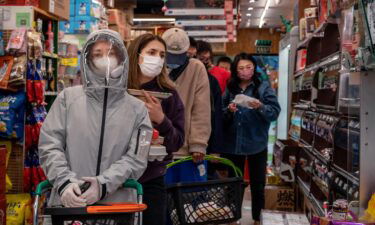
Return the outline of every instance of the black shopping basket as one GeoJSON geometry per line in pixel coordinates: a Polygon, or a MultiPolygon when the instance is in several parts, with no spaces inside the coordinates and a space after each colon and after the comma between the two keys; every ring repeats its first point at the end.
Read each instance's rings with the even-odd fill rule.
{"type": "MultiPolygon", "coordinates": [[[[130,179],[122,185],[125,188],[134,188],[137,192],[137,203],[112,203],[76,208],[57,207],[45,208],[43,215],[51,216],[52,224],[55,225],[66,225],[64,224],[79,225],[92,224],[99,225],[142,225],[142,212],[148,207],[143,202],[143,189],[141,184],[134,180],[130,179]]],[[[34,214],[33,216],[34,220],[33,224],[38,225],[39,211],[39,200],[43,193],[52,188],[52,186],[47,180],[38,185],[34,205],[34,214]]]]}
{"type": "MultiPolygon", "coordinates": [[[[167,186],[168,204],[168,214],[173,225],[187,225],[220,224],[234,222],[240,219],[242,215],[242,204],[245,185],[242,176],[242,171],[233,164],[230,160],[212,156],[206,156],[205,160],[215,160],[230,167],[234,170],[236,177],[217,180],[212,180],[204,182],[186,183],[179,183],[167,186]]],[[[192,157],[188,157],[169,164],[168,168],[180,163],[192,160],[192,157]]]]}

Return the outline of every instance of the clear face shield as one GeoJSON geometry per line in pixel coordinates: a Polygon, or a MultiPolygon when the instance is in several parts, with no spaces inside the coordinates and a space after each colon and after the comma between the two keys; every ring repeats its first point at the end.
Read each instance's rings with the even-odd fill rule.
{"type": "Polygon", "coordinates": [[[125,89],[127,80],[128,68],[128,56],[125,48],[123,44],[118,41],[121,41],[108,34],[104,33],[96,36],[88,41],[83,53],[83,76],[86,82],[86,87],[89,88],[103,87],[112,88],[125,89]]]}

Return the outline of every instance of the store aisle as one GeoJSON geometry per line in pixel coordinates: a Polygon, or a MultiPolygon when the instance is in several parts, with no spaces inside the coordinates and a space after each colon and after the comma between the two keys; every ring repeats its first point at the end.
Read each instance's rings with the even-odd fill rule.
{"type": "Polygon", "coordinates": [[[251,211],[251,196],[250,189],[248,186],[245,191],[244,199],[243,201],[242,214],[242,218],[240,222],[241,225],[252,225],[253,223],[251,211]]]}

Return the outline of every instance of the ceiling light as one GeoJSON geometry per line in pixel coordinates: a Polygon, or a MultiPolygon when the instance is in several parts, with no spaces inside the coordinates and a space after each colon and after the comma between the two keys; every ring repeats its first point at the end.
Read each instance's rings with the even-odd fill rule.
{"type": "Polygon", "coordinates": [[[254,9],[253,7],[249,7],[248,10],[250,11],[254,9]]]}
{"type": "Polygon", "coordinates": [[[254,3],[256,1],[254,0],[249,0],[249,3],[254,3]]]}
{"type": "Polygon", "coordinates": [[[252,15],[249,13],[247,13],[246,16],[250,17],[252,15]]]}
{"type": "Polygon", "coordinates": [[[268,11],[270,4],[270,0],[267,0],[264,11],[263,12],[261,16],[260,22],[259,24],[259,28],[263,28],[262,27],[264,23],[264,18],[266,14],[267,10],[268,11]]]}
{"type": "Polygon", "coordinates": [[[177,20],[174,18],[134,18],[133,21],[136,22],[174,22],[177,20]]]}

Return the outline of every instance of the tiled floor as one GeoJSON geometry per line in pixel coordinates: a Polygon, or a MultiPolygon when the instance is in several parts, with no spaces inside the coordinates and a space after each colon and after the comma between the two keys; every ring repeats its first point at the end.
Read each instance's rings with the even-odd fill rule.
{"type": "Polygon", "coordinates": [[[242,218],[239,224],[244,225],[252,225],[253,223],[251,212],[251,205],[250,194],[250,190],[248,186],[245,191],[244,199],[243,203],[242,214],[242,218]]]}
{"type": "Polygon", "coordinates": [[[228,224],[222,224],[225,225],[253,225],[253,222],[251,212],[251,205],[250,190],[248,186],[245,191],[242,210],[242,219],[236,223],[228,224]]]}

